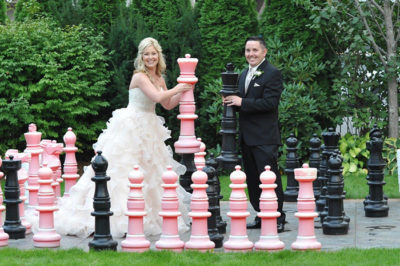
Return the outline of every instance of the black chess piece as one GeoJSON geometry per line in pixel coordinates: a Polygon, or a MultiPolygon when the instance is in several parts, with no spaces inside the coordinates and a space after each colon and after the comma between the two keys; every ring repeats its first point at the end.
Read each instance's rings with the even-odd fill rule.
{"type": "Polygon", "coordinates": [[[6,206],[6,215],[3,228],[6,233],[8,234],[10,239],[21,239],[25,238],[26,227],[21,224],[19,213],[19,204],[23,201],[19,199],[20,193],[18,181],[18,177],[17,173],[20,168],[21,170],[21,160],[14,160],[14,156],[10,155],[8,160],[3,160],[2,169],[5,175],[5,181],[4,194],[5,198],[3,202],[6,206]]]}
{"type": "MultiPolygon", "coordinates": [[[[236,165],[240,165],[240,159],[238,156],[236,138],[238,134],[237,127],[236,114],[236,110],[234,106],[229,106],[226,104],[224,104],[224,108],[223,115],[221,123],[221,128],[220,133],[222,136],[221,155],[216,158],[218,162],[220,167],[227,170],[232,171],[236,165]]],[[[234,72],[234,66],[231,62],[226,65],[226,72],[221,73],[222,81],[222,90],[220,90],[220,94],[224,97],[232,95],[239,95],[238,82],[238,78],[239,74],[234,72]]]]}
{"type": "Polygon", "coordinates": [[[300,167],[300,163],[297,154],[296,155],[297,149],[297,145],[298,141],[292,132],[289,137],[286,141],[287,148],[286,163],[285,173],[287,177],[287,185],[286,189],[284,193],[284,201],[289,202],[296,202],[298,197],[299,185],[294,176],[294,169],[300,167]]]}
{"type": "Polygon", "coordinates": [[[349,225],[349,220],[345,215],[343,205],[343,201],[345,197],[343,191],[344,187],[344,183],[342,173],[342,159],[337,153],[333,153],[328,161],[328,173],[329,179],[327,183],[327,202],[328,214],[324,219],[322,225],[323,233],[329,235],[342,235],[348,233],[349,225]]]}
{"type": "Polygon", "coordinates": [[[102,155],[102,151],[97,151],[97,155],[92,162],[92,167],[96,175],[90,179],[95,182],[95,186],[94,201],[93,203],[94,211],[90,214],[95,217],[95,229],[94,236],[93,240],[89,242],[89,248],[97,251],[106,250],[111,250],[116,251],[118,242],[114,241],[110,232],[110,217],[114,213],[110,211],[111,203],[107,187],[107,183],[111,178],[105,174],[108,166],[108,162],[102,155]]]}
{"type": "MultiPolygon", "coordinates": [[[[223,243],[224,236],[219,232],[217,225],[217,216],[220,215],[219,197],[217,189],[217,184],[218,180],[217,178],[216,169],[209,164],[208,165],[209,160],[207,160],[206,165],[202,170],[207,174],[208,178],[207,182],[208,186],[207,190],[206,190],[209,202],[209,207],[208,211],[212,214],[207,220],[208,224],[208,234],[210,238],[215,244],[215,248],[219,248],[222,247],[223,243]]],[[[210,156],[214,156],[211,153],[210,156]]]]}
{"type": "Polygon", "coordinates": [[[369,193],[364,201],[364,208],[366,217],[388,217],[389,208],[387,204],[387,200],[383,192],[383,187],[386,183],[384,180],[384,167],[387,165],[382,156],[383,141],[381,132],[375,123],[373,128],[370,132],[370,141],[367,142],[367,148],[370,152],[370,156],[367,163],[368,173],[367,177],[369,188],[369,193]]]}
{"type": "MultiPolygon", "coordinates": [[[[321,141],[317,136],[317,134],[313,134],[313,136],[310,140],[310,146],[309,167],[312,168],[316,168],[317,170],[317,177],[319,176],[319,169],[321,162],[321,154],[320,156],[321,148],[321,141]]],[[[321,182],[318,178],[314,180],[313,185],[314,196],[317,201],[319,197],[321,189],[321,182]]]]}

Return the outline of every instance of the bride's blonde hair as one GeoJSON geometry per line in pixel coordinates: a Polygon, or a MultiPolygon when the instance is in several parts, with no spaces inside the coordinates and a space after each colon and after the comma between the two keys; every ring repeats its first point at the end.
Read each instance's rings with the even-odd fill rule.
{"type": "Polygon", "coordinates": [[[138,51],[137,56],[134,62],[134,65],[135,69],[134,73],[142,72],[144,73],[152,80],[144,63],[142,58],[144,51],[147,47],[153,46],[157,52],[158,54],[158,59],[159,59],[156,70],[156,75],[160,76],[165,72],[166,66],[164,56],[162,53],[162,49],[160,45],[156,39],[149,37],[147,37],[141,41],[138,47],[138,51]]]}

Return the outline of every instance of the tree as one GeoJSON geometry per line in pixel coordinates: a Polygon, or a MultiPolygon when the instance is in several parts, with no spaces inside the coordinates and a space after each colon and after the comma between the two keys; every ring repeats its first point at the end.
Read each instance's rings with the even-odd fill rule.
{"type": "MultiPolygon", "coordinates": [[[[267,2],[260,19],[260,32],[265,38],[275,40],[270,43],[275,47],[266,47],[270,50],[267,56],[273,58],[280,57],[279,63],[286,62],[279,67],[282,72],[286,84],[291,84],[295,81],[301,82],[300,85],[308,87],[309,96],[316,101],[314,106],[318,111],[313,113],[310,122],[317,121],[322,129],[326,129],[330,127],[335,127],[341,113],[334,113],[330,111],[329,104],[336,102],[337,95],[337,91],[329,89],[332,85],[332,77],[336,69],[325,63],[330,61],[334,55],[331,50],[327,47],[326,42],[322,35],[315,30],[307,27],[310,22],[311,11],[298,4],[292,0],[276,0],[267,2]],[[285,54],[288,50],[292,51],[296,54],[281,56],[277,55],[273,53],[281,53],[285,54]],[[297,69],[299,75],[294,75],[293,68],[297,69]],[[315,65],[323,67],[316,71],[315,65]],[[285,59],[286,56],[291,56],[291,59],[285,59]],[[279,47],[275,46],[279,43],[279,47]]],[[[301,132],[300,136],[308,137],[301,132]]],[[[305,144],[305,146],[309,145],[307,140],[305,144]]],[[[304,89],[299,89],[299,94],[304,89]]],[[[297,131],[297,126],[292,129],[297,131]]]]}
{"type": "Polygon", "coordinates": [[[400,4],[398,0],[384,0],[382,5],[374,1],[361,2],[356,0],[346,1],[332,0],[319,5],[314,4],[313,1],[299,1],[313,12],[311,27],[325,35],[329,45],[338,57],[336,63],[342,68],[335,81],[335,86],[343,88],[343,99],[349,103],[349,112],[352,116],[356,126],[361,127],[361,133],[366,133],[374,122],[382,126],[388,126],[388,136],[398,138],[399,134],[398,113],[398,80],[396,80],[400,73],[400,65],[398,61],[399,51],[398,43],[400,36],[400,4]],[[326,32],[335,32],[329,37],[326,32]],[[382,112],[383,107],[386,111],[382,112]]]}
{"type": "Polygon", "coordinates": [[[198,24],[201,36],[202,53],[201,57],[202,63],[199,68],[201,75],[200,77],[205,84],[211,83],[213,79],[220,77],[221,72],[225,71],[225,67],[228,62],[232,63],[236,66],[241,68],[245,64],[244,53],[244,43],[247,37],[257,34],[258,29],[257,14],[255,8],[255,4],[254,0],[222,0],[218,1],[210,0],[201,0],[195,5],[201,5],[199,12],[198,24]]]}
{"type": "Polygon", "coordinates": [[[0,24],[5,24],[7,17],[7,9],[5,0],[0,0],[0,24]]]}
{"type": "Polygon", "coordinates": [[[384,67],[387,78],[388,101],[389,117],[389,132],[388,136],[392,138],[399,138],[399,120],[398,87],[398,81],[397,81],[400,65],[398,61],[399,56],[398,45],[400,38],[400,13],[399,11],[400,5],[398,0],[392,1],[388,0],[384,0],[382,5],[377,4],[374,0],[364,2],[363,7],[358,0],[354,0],[354,3],[357,8],[359,17],[363,24],[368,36],[368,41],[372,46],[374,51],[378,56],[381,63],[384,67]],[[394,11],[397,6],[397,17],[395,22],[394,19],[394,11]],[[386,44],[384,45],[378,41],[379,38],[384,39],[386,44]],[[375,23],[375,25],[369,25],[375,23]]]}

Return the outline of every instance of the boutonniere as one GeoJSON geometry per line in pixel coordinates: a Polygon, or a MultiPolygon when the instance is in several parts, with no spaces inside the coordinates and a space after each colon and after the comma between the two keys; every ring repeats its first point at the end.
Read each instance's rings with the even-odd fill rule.
{"type": "Polygon", "coordinates": [[[264,73],[262,70],[258,70],[254,72],[252,80],[253,79],[254,79],[260,76],[264,73]]]}

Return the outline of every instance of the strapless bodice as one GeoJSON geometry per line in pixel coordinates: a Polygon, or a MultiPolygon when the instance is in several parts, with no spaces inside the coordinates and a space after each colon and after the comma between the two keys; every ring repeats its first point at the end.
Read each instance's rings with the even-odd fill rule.
{"type": "Polygon", "coordinates": [[[129,89],[129,103],[127,108],[132,108],[139,111],[148,112],[155,112],[155,102],[154,102],[147,96],[143,93],[141,89],[137,88],[133,88],[129,89]]]}

